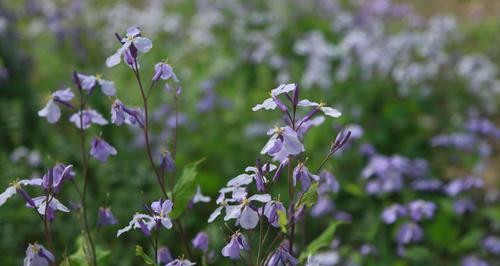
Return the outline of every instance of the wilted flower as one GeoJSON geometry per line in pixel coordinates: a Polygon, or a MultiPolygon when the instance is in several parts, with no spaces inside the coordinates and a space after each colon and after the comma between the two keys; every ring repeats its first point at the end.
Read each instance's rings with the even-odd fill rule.
{"type": "Polygon", "coordinates": [[[83,129],[88,129],[91,125],[93,123],[99,125],[107,125],[108,123],[101,114],[94,110],[89,108],[90,109],[84,110],[82,111],[84,112],[78,111],[79,112],[73,114],[70,118],[70,122],[74,123],[77,128],[80,129],[83,124],[83,129]]]}
{"type": "Polygon", "coordinates": [[[239,259],[241,250],[249,250],[250,248],[246,241],[245,237],[241,234],[241,233],[237,232],[231,236],[231,239],[229,243],[223,248],[221,253],[224,257],[228,257],[233,260],[235,260],[239,259]]]}
{"type": "Polygon", "coordinates": [[[81,83],[82,89],[91,92],[97,84],[100,85],[102,91],[105,95],[110,96],[114,96],[116,93],[116,89],[113,81],[110,81],[102,79],[100,74],[94,75],[88,75],[78,74],[77,76],[81,83]]]}
{"type": "Polygon", "coordinates": [[[208,250],[209,239],[207,233],[203,232],[199,232],[192,241],[192,243],[193,247],[202,251],[205,252],[208,250]]]}
{"type": "Polygon", "coordinates": [[[308,169],[304,164],[305,163],[302,162],[298,163],[293,172],[293,185],[296,186],[297,179],[298,180],[299,180],[301,184],[301,190],[303,191],[307,191],[311,185],[311,179],[315,181],[317,181],[321,178],[317,175],[311,174],[308,169]]]}
{"type": "Polygon", "coordinates": [[[29,244],[28,248],[26,250],[26,256],[23,263],[24,266],[47,266],[52,265],[55,263],[55,259],[52,253],[46,249],[41,245],[36,243],[32,244],[29,244]]]}
{"type": "Polygon", "coordinates": [[[59,104],[72,107],[69,101],[75,96],[69,87],[65,89],[57,90],[56,92],[52,93],[50,98],[44,108],[38,112],[38,116],[42,117],[46,117],[49,123],[54,123],[58,121],[61,115],[61,111],[58,105],[59,104]]]}
{"type": "Polygon", "coordinates": [[[145,53],[149,51],[152,47],[152,41],[146,38],[141,37],[141,33],[138,27],[131,27],[127,29],[126,37],[121,39],[122,47],[119,48],[116,53],[106,59],[106,63],[107,67],[112,67],[120,63],[121,57],[128,50],[131,54],[132,58],[135,58],[133,50],[137,49],[140,52],[145,53]]]}
{"type": "Polygon", "coordinates": [[[105,163],[110,155],[116,155],[117,153],[116,149],[108,143],[103,139],[99,137],[94,137],[91,144],[90,155],[97,159],[99,161],[103,163],[105,163]]]}
{"type": "Polygon", "coordinates": [[[170,65],[163,61],[158,63],[155,66],[155,72],[153,77],[152,80],[156,82],[157,81],[161,78],[161,79],[166,80],[172,78],[174,82],[179,82],[179,81],[173,70],[173,69],[170,65]]]}
{"type": "Polygon", "coordinates": [[[97,222],[97,226],[100,227],[108,225],[113,225],[118,223],[117,219],[114,216],[110,208],[100,207],[98,213],[97,222]]]}

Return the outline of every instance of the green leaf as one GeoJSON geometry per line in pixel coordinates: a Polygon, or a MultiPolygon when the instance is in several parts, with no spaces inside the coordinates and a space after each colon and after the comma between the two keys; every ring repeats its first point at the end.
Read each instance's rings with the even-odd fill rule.
{"type": "Polygon", "coordinates": [[[137,245],[136,244],[135,251],[136,256],[137,256],[141,257],[146,265],[155,265],[155,263],[153,259],[151,257],[144,253],[143,248],[141,246],[137,245]]]}
{"type": "MultiPolygon", "coordinates": [[[[86,248],[87,250],[87,245],[84,240],[84,236],[79,236],[76,241],[76,244],[77,248],[76,252],[71,255],[65,259],[64,263],[71,265],[81,266],[88,265],[87,260],[87,256],[85,253],[86,248]]],[[[98,264],[107,264],[107,258],[110,254],[111,252],[109,250],[105,250],[100,247],[101,246],[96,246],[95,249],[96,255],[96,259],[98,264]]]]}
{"type": "Polygon", "coordinates": [[[299,210],[302,205],[306,205],[308,209],[309,208],[310,208],[317,202],[318,198],[318,191],[317,193],[318,182],[313,182],[309,189],[304,193],[302,197],[301,204],[295,207],[299,210]]]}
{"type": "Polygon", "coordinates": [[[482,238],[484,237],[484,233],[482,230],[478,229],[474,229],[469,232],[463,237],[462,237],[460,241],[451,248],[452,253],[460,254],[473,250],[477,247],[477,243],[480,243],[482,238]]]}
{"type": "Polygon", "coordinates": [[[415,246],[413,247],[407,248],[405,251],[405,257],[406,257],[415,262],[422,262],[422,260],[428,260],[432,255],[429,249],[425,248],[426,247],[415,246]]]}
{"type": "Polygon", "coordinates": [[[196,169],[199,163],[200,163],[205,159],[202,159],[195,162],[189,164],[184,167],[183,172],[181,176],[177,182],[174,188],[174,198],[175,200],[172,212],[170,214],[170,218],[175,219],[181,216],[186,209],[191,198],[195,195],[197,183],[196,180],[197,173],[196,169]]]}
{"type": "Polygon", "coordinates": [[[331,223],[330,224],[327,229],[323,231],[323,233],[310,243],[302,253],[300,254],[299,259],[302,262],[304,262],[310,254],[314,254],[321,248],[329,245],[333,239],[334,235],[336,229],[339,224],[343,223],[339,221],[336,221],[331,223]]]}
{"type": "Polygon", "coordinates": [[[285,233],[287,233],[287,219],[285,211],[277,210],[278,218],[278,223],[282,232],[285,233]]]}

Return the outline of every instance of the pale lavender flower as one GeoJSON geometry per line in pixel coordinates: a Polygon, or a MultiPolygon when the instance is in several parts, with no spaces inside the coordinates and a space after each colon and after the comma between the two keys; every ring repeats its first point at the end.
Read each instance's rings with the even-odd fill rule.
{"type": "Polygon", "coordinates": [[[236,260],[240,258],[240,254],[241,250],[249,250],[250,248],[245,238],[241,233],[237,232],[236,233],[232,235],[230,240],[228,244],[223,248],[221,253],[224,257],[228,257],[233,260],[236,260]]]}
{"type": "Polygon", "coordinates": [[[266,203],[264,207],[264,215],[272,226],[277,228],[280,226],[279,223],[279,218],[278,211],[280,211],[286,214],[286,210],[282,202],[272,200],[266,203]]]}
{"type": "Polygon", "coordinates": [[[56,211],[58,210],[64,212],[70,212],[69,208],[68,208],[57,200],[57,199],[52,196],[48,197],[49,201],[48,205],[46,208],[47,202],[47,197],[45,196],[41,196],[39,197],[33,198],[34,206],[28,203],[25,207],[32,208],[36,208],[38,212],[42,215],[46,215],[47,217],[50,221],[54,220],[56,211]],[[47,210],[47,213],[44,211],[47,210]]]}
{"type": "MultiPolygon", "coordinates": [[[[318,110],[322,112],[323,112],[324,115],[332,117],[337,118],[341,116],[341,112],[334,108],[326,106],[325,105],[324,103],[318,103],[310,101],[310,100],[305,99],[298,102],[298,106],[305,107],[314,107],[314,110],[318,110]]],[[[305,118],[304,118],[304,120],[309,120],[305,118]]]]}
{"type": "Polygon", "coordinates": [[[91,93],[94,88],[98,85],[99,85],[103,93],[108,96],[114,96],[116,93],[116,89],[113,81],[104,80],[100,74],[93,75],[89,75],[77,74],[77,76],[80,81],[82,89],[88,91],[89,95],[91,93]]]}
{"type": "Polygon", "coordinates": [[[172,211],[173,203],[169,200],[162,201],[161,199],[157,201],[156,201],[151,204],[151,208],[154,213],[153,216],[157,222],[157,223],[161,223],[165,228],[169,229],[172,227],[172,223],[168,214],[172,211]]]}
{"type": "Polygon", "coordinates": [[[495,255],[500,255],[500,238],[498,237],[493,236],[489,236],[484,239],[482,244],[485,250],[495,255]]]}
{"type": "Polygon", "coordinates": [[[131,230],[132,229],[137,229],[137,228],[141,229],[146,236],[150,236],[150,231],[156,226],[156,222],[154,218],[151,216],[144,214],[136,213],[133,217],[131,221],[130,220],[129,225],[117,231],[117,237],[118,237],[122,234],[131,230]]]}
{"type": "Polygon", "coordinates": [[[37,178],[35,179],[29,179],[17,180],[13,182],[12,182],[10,186],[6,188],[6,190],[0,194],[0,206],[2,206],[7,200],[8,199],[14,195],[19,192],[23,185],[24,186],[42,186],[43,179],[37,178]]]}
{"type": "Polygon", "coordinates": [[[228,203],[237,201],[233,199],[226,199],[224,193],[220,193],[218,198],[217,198],[216,202],[218,205],[218,207],[213,211],[209,217],[208,222],[209,223],[213,222],[217,217],[221,214],[222,210],[226,209],[226,216],[227,218],[230,213],[230,209],[234,207],[228,205],[228,203]]]}
{"type": "Polygon", "coordinates": [[[118,126],[122,125],[123,123],[131,125],[139,124],[140,128],[144,126],[144,119],[143,115],[142,110],[138,108],[134,109],[127,108],[119,99],[115,99],[112,105],[111,110],[111,123],[112,123],[118,126]]]}
{"type": "Polygon", "coordinates": [[[36,243],[32,244],[29,244],[28,248],[26,250],[26,257],[25,257],[23,262],[23,266],[46,266],[53,265],[55,262],[55,258],[51,252],[46,249],[41,245],[36,243]]]}
{"type": "Polygon", "coordinates": [[[292,83],[288,84],[282,84],[280,85],[276,88],[272,90],[270,94],[271,98],[266,99],[262,104],[258,104],[252,108],[252,111],[257,111],[261,109],[270,110],[274,110],[279,105],[275,102],[277,101],[277,96],[283,94],[287,94],[288,92],[295,91],[297,87],[297,85],[292,83]]]}
{"type": "Polygon", "coordinates": [[[319,177],[318,192],[319,194],[323,194],[328,192],[332,192],[336,193],[339,191],[339,187],[340,187],[339,183],[336,179],[329,171],[324,170],[320,172],[319,177]]]}
{"type": "Polygon", "coordinates": [[[164,266],[189,266],[196,265],[196,263],[190,261],[185,259],[175,259],[164,266]]]}
{"type": "Polygon", "coordinates": [[[202,194],[201,188],[198,184],[196,191],[196,192],[192,199],[192,203],[195,204],[199,202],[203,202],[205,203],[210,202],[211,198],[202,194]]]}
{"type": "Polygon", "coordinates": [[[259,221],[259,215],[252,205],[251,206],[252,201],[258,201],[264,203],[271,201],[271,196],[268,194],[257,194],[259,195],[254,195],[248,198],[244,197],[243,199],[239,200],[240,204],[236,206],[228,206],[226,212],[228,213],[224,219],[226,221],[232,219],[237,219],[237,223],[239,223],[242,228],[247,229],[252,229],[256,227],[259,221]]]}
{"type": "Polygon", "coordinates": [[[91,144],[91,148],[89,154],[95,158],[102,163],[105,163],[110,155],[116,155],[117,153],[116,149],[108,143],[103,139],[99,137],[94,137],[91,144]]]}
{"type": "Polygon", "coordinates": [[[381,219],[387,224],[391,224],[395,222],[399,217],[402,217],[407,215],[407,209],[403,206],[399,204],[393,204],[384,209],[381,215],[381,219]]]}
{"type": "Polygon", "coordinates": [[[422,228],[415,223],[406,223],[401,226],[398,231],[396,239],[398,243],[404,245],[406,244],[419,242],[423,237],[423,232],[422,228]]]}
{"type": "Polygon", "coordinates": [[[272,266],[293,265],[297,265],[299,262],[296,258],[291,255],[288,248],[289,246],[289,242],[287,241],[283,241],[283,242],[271,256],[269,259],[267,266],[272,266]]]}
{"type": "Polygon", "coordinates": [[[98,213],[97,222],[97,226],[100,227],[108,225],[113,225],[118,223],[117,219],[114,216],[110,208],[100,207],[98,213]]]}
{"type": "Polygon", "coordinates": [[[441,189],[442,181],[438,179],[418,179],[414,181],[411,184],[412,189],[416,191],[436,191],[441,189]]]}
{"type": "Polygon", "coordinates": [[[69,102],[74,96],[74,95],[70,88],[63,89],[55,91],[57,92],[52,93],[45,107],[38,112],[38,116],[42,117],[46,117],[49,123],[55,123],[59,120],[61,115],[61,111],[58,104],[61,104],[67,106],[72,107],[69,102]]]}
{"type": "Polygon", "coordinates": [[[42,183],[43,188],[47,191],[49,190],[53,193],[58,193],[60,190],[65,180],[72,180],[76,174],[72,170],[74,165],[69,165],[65,166],[65,165],[60,163],[53,167],[49,169],[47,173],[42,177],[43,182],[42,183]]]}
{"type": "Polygon", "coordinates": [[[261,151],[261,154],[268,154],[272,156],[276,160],[281,162],[285,160],[290,155],[295,155],[299,154],[304,151],[304,147],[298,137],[297,133],[289,127],[277,127],[273,129],[269,130],[267,134],[272,136],[269,140],[265,145],[261,151]]]}
{"type": "Polygon", "coordinates": [[[157,81],[161,78],[163,80],[167,80],[171,78],[174,82],[178,83],[179,81],[173,70],[173,69],[170,65],[163,61],[164,62],[160,62],[155,65],[155,70],[154,75],[152,79],[152,81],[156,82],[157,81]]]}
{"type": "Polygon", "coordinates": [[[334,207],[333,201],[327,196],[320,196],[317,201],[313,206],[311,210],[311,216],[314,217],[320,217],[325,215],[331,211],[334,207]]]}
{"type": "Polygon", "coordinates": [[[172,223],[169,214],[171,212],[173,205],[169,199],[164,201],[160,199],[160,200],[152,202],[150,210],[151,215],[136,213],[133,218],[129,223],[129,225],[117,231],[117,237],[118,237],[125,232],[127,232],[132,229],[140,228],[145,235],[148,236],[151,234],[151,230],[157,227],[163,226],[168,229],[172,228],[172,223]]]}
{"type": "Polygon", "coordinates": [[[489,266],[489,265],[486,261],[481,259],[474,255],[470,255],[462,259],[461,264],[463,266],[489,266]]]}
{"type": "Polygon", "coordinates": [[[450,196],[455,196],[461,192],[469,190],[473,188],[481,188],[483,185],[483,180],[480,178],[475,177],[471,176],[467,176],[467,177],[459,179],[456,179],[448,183],[444,188],[445,193],[450,196]]]}
{"type": "Polygon", "coordinates": [[[198,249],[204,252],[206,252],[208,251],[209,239],[207,233],[203,232],[199,232],[192,241],[192,244],[195,249],[198,249]]]}
{"type": "Polygon", "coordinates": [[[84,112],[78,111],[79,112],[73,114],[70,118],[70,122],[74,123],[77,128],[80,129],[83,124],[83,129],[88,129],[91,125],[93,123],[99,125],[107,125],[108,123],[107,121],[101,114],[94,110],[89,108],[90,109],[84,110],[82,111],[84,112]]]}
{"type": "Polygon", "coordinates": [[[122,47],[119,48],[116,53],[106,59],[106,63],[107,67],[112,67],[120,63],[122,55],[127,51],[129,51],[132,53],[132,57],[135,58],[134,53],[129,50],[133,50],[137,49],[140,52],[145,53],[149,51],[152,47],[152,41],[146,38],[141,37],[141,33],[138,27],[131,27],[127,29],[126,37],[121,39],[122,47]]]}
{"type": "Polygon", "coordinates": [[[293,185],[296,186],[297,180],[299,180],[301,184],[301,190],[303,191],[307,191],[311,185],[311,180],[316,181],[317,181],[321,178],[317,175],[315,175],[309,172],[308,168],[304,165],[305,164],[301,162],[299,163],[298,163],[293,172],[293,185]]]}
{"type": "Polygon", "coordinates": [[[454,201],[453,205],[453,209],[455,213],[461,215],[467,212],[473,212],[476,208],[476,206],[472,200],[465,198],[463,199],[459,199],[454,201]]]}
{"type": "Polygon", "coordinates": [[[166,247],[160,247],[157,252],[157,264],[164,265],[174,260],[168,248],[166,247]]]}
{"type": "Polygon", "coordinates": [[[425,218],[426,219],[431,219],[434,215],[435,209],[436,211],[436,207],[435,203],[429,201],[419,200],[421,199],[410,202],[407,206],[409,215],[414,221],[419,221],[425,218]]]}

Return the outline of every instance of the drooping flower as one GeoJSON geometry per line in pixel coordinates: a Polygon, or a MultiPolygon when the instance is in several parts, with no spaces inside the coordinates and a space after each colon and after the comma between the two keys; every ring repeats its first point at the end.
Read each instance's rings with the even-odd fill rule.
{"type": "Polygon", "coordinates": [[[84,110],[82,111],[84,112],[78,111],[79,112],[73,114],[70,118],[70,122],[74,123],[77,128],[80,129],[83,124],[83,129],[88,129],[91,125],[93,123],[99,125],[107,125],[108,123],[107,121],[101,114],[94,110],[89,108],[90,109],[84,110]]]}
{"type": "Polygon", "coordinates": [[[288,241],[284,241],[271,256],[268,262],[267,266],[272,266],[293,265],[297,265],[299,262],[296,258],[291,255],[288,248],[289,247],[289,243],[288,241]]]}
{"type": "Polygon", "coordinates": [[[38,112],[38,116],[42,117],[46,117],[49,123],[55,123],[59,120],[61,115],[61,111],[58,105],[59,104],[66,106],[72,107],[69,101],[75,96],[69,87],[65,89],[57,90],[56,92],[52,93],[45,107],[38,112]]]}
{"type": "Polygon", "coordinates": [[[310,100],[305,99],[298,102],[298,106],[305,107],[314,107],[314,109],[302,120],[306,121],[310,119],[317,111],[320,111],[324,113],[324,115],[332,117],[337,118],[341,116],[341,112],[334,108],[326,106],[325,105],[324,103],[318,103],[310,101],[310,100]]]}
{"type": "Polygon", "coordinates": [[[72,170],[74,165],[69,165],[65,166],[64,164],[60,163],[55,166],[47,171],[42,178],[43,182],[42,183],[43,188],[47,191],[51,191],[53,193],[58,193],[63,185],[64,181],[68,180],[72,180],[76,174],[72,170]]]}
{"type": "Polygon", "coordinates": [[[166,150],[161,153],[160,162],[160,168],[165,172],[173,172],[175,169],[175,163],[169,151],[166,150]]]}
{"type": "Polygon", "coordinates": [[[276,160],[282,162],[287,159],[289,155],[295,155],[299,154],[304,151],[304,147],[299,139],[297,134],[294,130],[287,126],[285,127],[277,127],[273,129],[269,130],[267,134],[272,136],[269,140],[265,145],[261,151],[261,154],[268,154],[272,156],[276,160]]]}
{"type": "Polygon", "coordinates": [[[144,53],[148,52],[152,47],[152,42],[147,38],[141,37],[141,33],[138,27],[131,27],[127,29],[126,37],[121,39],[122,47],[119,48],[116,53],[106,59],[106,63],[107,67],[112,67],[120,63],[122,55],[128,51],[131,53],[132,58],[135,58],[134,54],[134,50],[144,53]]]}
{"type": "Polygon", "coordinates": [[[29,179],[17,180],[13,182],[12,182],[10,186],[6,188],[6,190],[0,194],[0,206],[2,206],[7,200],[8,199],[17,193],[21,193],[22,186],[42,186],[43,179],[37,178],[35,179],[29,179]]]}
{"type": "Polygon", "coordinates": [[[263,208],[264,208],[264,215],[268,220],[268,221],[272,226],[277,228],[280,226],[279,223],[279,218],[278,211],[280,211],[286,214],[286,210],[282,202],[272,200],[266,203],[263,208]]]}
{"type": "Polygon", "coordinates": [[[179,81],[173,70],[173,69],[170,65],[163,61],[158,63],[155,66],[155,71],[152,80],[155,82],[159,80],[160,78],[163,80],[167,80],[171,78],[173,79],[173,81],[178,83],[179,81]]]}
{"type": "Polygon", "coordinates": [[[226,221],[232,219],[237,219],[237,223],[239,223],[242,228],[247,229],[252,229],[256,227],[258,223],[259,219],[259,215],[252,205],[252,201],[258,201],[264,203],[271,201],[271,196],[268,194],[257,194],[259,195],[254,195],[248,198],[244,197],[243,199],[239,200],[240,204],[236,206],[228,206],[226,212],[228,213],[224,220],[226,221]]]}
{"type": "Polygon", "coordinates": [[[164,265],[174,260],[168,248],[166,247],[160,247],[157,252],[157,264],[162,265],[164,265]]]}
{"type": "Polygon", "coordinates": [[[250,248],[245,238],[241,233],[237,232],[232,235],[230,240],[228,244],[223,248],[221,253],[224,257],[228,257],[233,260],[236,260],[240,258],[240,254],[241,250],[249,250],[250,248]]]}
{"type": "Polygon", "coordinates": [[[201,188],[198,184],[196,191],[196,192],[192,199],[193,204],[195,204],[199,202],[210,202],[211,197],[203,195],[201,191],[201,188]]]}
{"type": "Polygon", "coordinates": [[[207,233],[203,232],[199,232],[192,241],[192,244],[195,249],[198,249],[204,252],[207,252],[208,250],[209,239],[207,233]]]}
{"type": "Polygon", "coordinates": [[[293,172],[293,185],[296,186],[297,180],[299,180],[301,184],[301,190],[303,191],[307,191],[311,185],[311,179],[315,181],[317,181],[321,178],[317,175],[311,174],[308,169],[304,164],[305,163],[301,162],[299,163],[298,163],[293,172]]]}
{"type": "Polygon", "coordinates": [[[81,83],[82,89],[86,90],[90,93],[94,89],[96,85],[100,86],[103,93],[108,96],[114,96],[116,93],[116,89],[113,81],[104,80],[100,74],[92,75],[88,75],[78,74],[77,76],[81,83]]]}
{"type": "Polygon", "coordinates": [[[97,226],[100,227],[108,225],[113,225],[118,223],[117,219],[114,216],[109,207],[105,208],[106,207],[100,207],[98,213],[97,222],[97,226]]]}
{"type": "Polygon", "coordinates": [[[328,192],[332,192],[336,193],[338,192],[340,187],[339,183],[335,177],[328,171],[324,170],[320,172],[319,177],[318,192],[319,194],[323,194],[328,192]]]}
{"type": "Polygon", "coordinates": [[[102,163],[105,163],[110,155],[116,155],[117,153],[116,149],[108,143],[103,139],[99,137],[94,137],[91,143],[91,148],[89,154],[95,158],[102,163]]]}
{"type": "Polygon", "coordinates": [[[51,252],[46,249],[41,245],[36,243],[32,244],[29,244],[28,248],[26,250],[26,257],[24,258],[23,265],[26,266],[46,266],[53,265],[55,262],[55,258],[51,252]]]}

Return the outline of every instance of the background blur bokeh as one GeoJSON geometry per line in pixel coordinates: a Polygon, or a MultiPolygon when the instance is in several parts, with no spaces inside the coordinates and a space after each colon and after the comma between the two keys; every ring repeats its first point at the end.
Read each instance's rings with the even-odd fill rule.
{"type": "MultiPolygon", "coordinates": [[[[313,168],[317,167],[330,142],[341,129],[347,127],[354,133],[350,143],[325,166],[340,181],[340,191],[324,199],[329,208],[309,216],[303,238],[310,242],[333,219],[350,221],[337,229],[335,243],[324,251],[337,255],[341,265],[451,265],[482,260],[498,266],[500,251],[499,129],[500,75],[500,2],[495,0],[456,0],[410,1],[371,0],[212,1],[204,0],[143,1],[20,0],[0,2],[0,189],[16,178],[39,177],[57,162],[73,163],[79,171],[78,134],[65,112],[59,123],[53,125],[36,115],[52,91],[71,85],[72,70],[88,74],[100,73],[116,83],[118,97],[133,107],[141,104],[134,78],[126,65],[107,69],[104,60],[118,48],[114,32],[122,33],[130,26],[140,26],[142,33],[153,41],[153,49],[140,59],[144,77],[152,76],[154,63],[167,58],[183,85],[178,146],[178,167],[205,157],[199,172],[203,193],[215,199],[219,188],[254,162],[267,139],[265,132],[279,121],[279,115],[266,112],[252,112],[251,107],[265,99],[269,91],[281,83],[294,82],[299,84],[303,95],[313,100],[322,100],[342,111],[343,115],[311,130],[304,142],[313,168]],[[401,223],[386,225],[380,220],[381,210],[394,203],[404,204],[416,199],[434,201],[438,207],[433,218],[421,224],[425,235],[419,243],[407,245],[405,254],[399,254],[396,236],[401,223]],[[446,192],[446,184],[471,176],[481,179],[482,185],[454,196],[446,192]],[[432,180],[437,184],[434,190],[416,188],[415,182],[432,180]],[[484,243],[487,237],[497,240],[496,251],[484,243]]],[[[102,134],[119,152],[104,165],[91,160],[90,208],[91,224],[95,224],[98,206],[110,206],[119,221],[118,225],[101,229],[97,236],[97,244],[110,251],[109,265],[141,265],[141,260],[133,252],[136,243],[148,246],[141,234],[133,232],[116,239],[115,234],[143,204],[160,197],[144,152],[141,132],[131,127],[106,126],[90,130],[92,134],[102,134]]],[[[0,265],[20,265],[28,242],[43,241],[43,231],[33,213],[25,208],[22,200],[17,197],[0,208],[0,265]]],[[[172,98],[157,86],[151,105],[155,153],[168,146],[173,124],[172,98]]],[[[69,255],[75,252],[79,228],[71,215],[59,214],[54,230],[56,247],[69,255]]],[[[182,219],[190,236],[207,227],[206,220],[215,206],[213,202],[195,205],[182,219]]],[[[211,237],[211,246],[218,256],[226,238],[220,224],[212,224],[206,229],[211,237]]],[[[94,97],[91,104],[108,118],[112,98],[94,97]]],[[[181,251],[172,234],[164,233],[161,241],[177,256],[181,251]]],[[[69,186],[61,197],[68,203],[78,200],[69,186]]]]}

